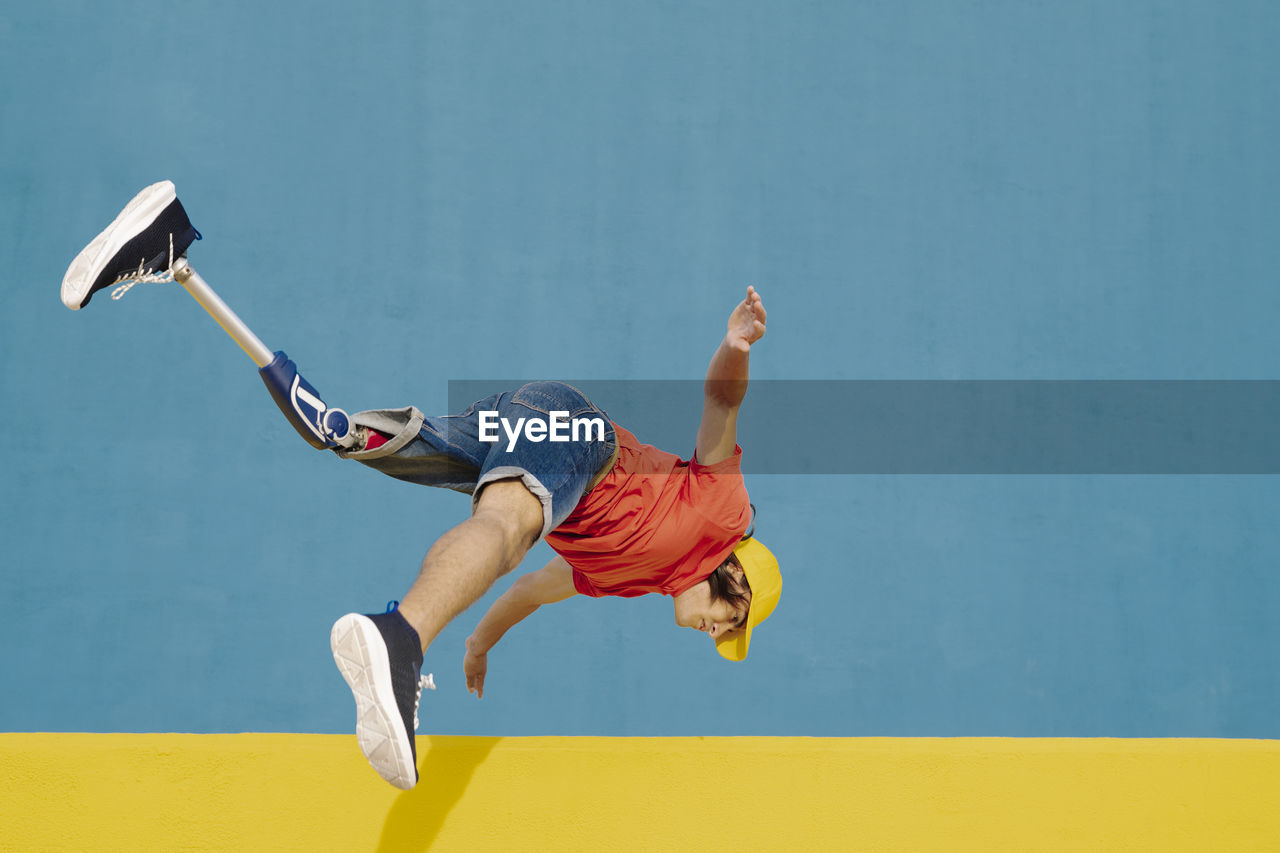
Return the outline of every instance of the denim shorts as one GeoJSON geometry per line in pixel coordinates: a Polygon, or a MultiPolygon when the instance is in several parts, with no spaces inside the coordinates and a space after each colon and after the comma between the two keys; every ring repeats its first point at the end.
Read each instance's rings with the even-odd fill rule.
{"type": "Polygon", "coordinates": [[[542,537],[563,522],[575,508],[594,476],[604,467],[616,448],[616,434],[610,418],[574,387],[560,382],[540,381],[479,400],[459,414],[429,418],[413,407],[364,411],[352,415],[352,422],[392,437],[375,449],[351,452],[339,451],[339,455],[362,463],[392,477],[416,484],[451,489],[473,495],[473,507],[483,485],[497,480],[518,477],[542,503],[544,516],[542,537]],[[537,420],[548,426],[543,431],[532,425],[537,420]]]}

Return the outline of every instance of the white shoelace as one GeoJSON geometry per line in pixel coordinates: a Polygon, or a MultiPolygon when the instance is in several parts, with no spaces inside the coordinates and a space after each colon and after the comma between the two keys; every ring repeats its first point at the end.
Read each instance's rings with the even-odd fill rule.
{"type": "Polygon", "coordinates": [[[420,677],[415,697],[414,718],[414,731],[416,731],[419,725],[418,711],[422,690],[425,689],[435,690],[436,688],[432,672],[420,677]]]}
{"type": "Polygon", "coordinates": [[[141,283],[168,283],[174,280],[172,269],[174,259],[173,234],[169,233],[169,264],[165,270],[158,272],[147,272],[141,260],[137,270],[122,274],[112,283],[120,285],[112,291],[111,297],[112,301],[118,301],[135,285],[141,283]]]}

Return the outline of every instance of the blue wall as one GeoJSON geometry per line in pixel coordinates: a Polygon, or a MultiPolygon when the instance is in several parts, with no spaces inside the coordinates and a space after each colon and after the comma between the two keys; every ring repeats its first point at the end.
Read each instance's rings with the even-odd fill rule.
{"type": "MultiPolygon", "coordinates": [[[[698,379],[745,284],[765,294],[771,328],[752,359],[755,376],[772,379],[1276,379],[1280,89],[1280,6],[1262,2],[1103,3],[424,3],[401,0],[365,10],[338,4],[54,0],[0,10],[0,234],[3,443],[0,730],[348,732],[352,705],[326,648],[331,620],[402,595],[429,543],[466,515],[466,498],[400,484],[309,450],[280,419],[246,358],[177,286],[142,288],[71,315],[55,292],[68,262],[141,186],[169,177],[206,238],[189,253],[195,266],[271,347],[287,349],[320,388],[349,409],[408,404],[443,410],[449,380],[517,375],[593,379],[698,379]]],[[[479,703],[462,688],[462,642],[483,610],[469,611],[428,653],[442,689],[425,700],[423,731],[465,734],[1101,735],[1279,737],[1280,489],[1272,476],[755,476],[749,479],[764,538],[785,562],[785,598],[741,667],[719,661],[702,636],[674,628],[668,599],[571,600],[530,617],[492,653],[487,697],[479,703]]]]}

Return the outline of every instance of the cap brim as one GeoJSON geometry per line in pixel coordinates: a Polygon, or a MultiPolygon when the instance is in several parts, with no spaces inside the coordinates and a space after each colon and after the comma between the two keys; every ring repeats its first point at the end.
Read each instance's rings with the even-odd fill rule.
{"type": "Polygon", "coordinates": [[[716,641],[716,650],[725,659],[733,661],[741,661],[746,658],[749,648],[751,633],[754,626],[750,613],[747,622],[744,628],[716,641]]]}
{"type": "Polygon", "coordinates": [[[734,550],[735,557],[742,566],[752,593],[752,598],[744,628],[716,641],[717,652],[727,660],[742,661],[747,657],[754,627],[768,618],[774,609],[780,597],[782,582],[777,559],[762,543],[753,538],[742,541],[734,550]]]}

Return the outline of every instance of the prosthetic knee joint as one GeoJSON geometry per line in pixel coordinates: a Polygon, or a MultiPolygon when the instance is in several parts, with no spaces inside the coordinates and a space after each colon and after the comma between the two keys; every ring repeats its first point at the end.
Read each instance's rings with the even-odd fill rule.
{"type": "Polygon", "coordinates": [[[258,370],[268,390],[280,409],[299,434],[314,447],[319,449],[352,448],[358,443],[356,433],[346,412],[341,409],[328,407],[315,389],[298,373],[295,363],[282,351],[277,351],[270,363],[258,370]]]}

